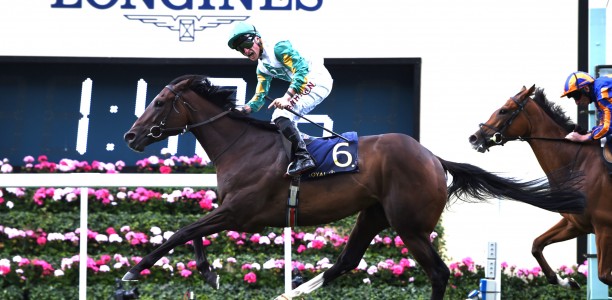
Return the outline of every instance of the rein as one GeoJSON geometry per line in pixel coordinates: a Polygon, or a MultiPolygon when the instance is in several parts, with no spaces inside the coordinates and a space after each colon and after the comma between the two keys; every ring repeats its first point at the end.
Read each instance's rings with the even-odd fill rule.
{"type": "MultiPolygon", "coordinates": [[[[211,123],[224,116],[232,110],[226,110],[207,120],[194,124],[188,124],[183,127],[165,128],[166,122],[172,110],[170,110],[166,115],[159,125],[154,125],[149,129],[149,133],[148,135],[154,138],[158,138],[164,133],[178,133],[183,134],[189,131],[194,128],[211,123]]],[[[182,92],[176,92],[171,86],[167,85],[164,87],[176,95],[175,96],[172,105],[172,109],[178,113],[178,111],[175,106],[176,102],[180,99],[182,100],[184,105],[193,111],[197,111],[187,102],[186,102],[182,96],[182,92]]]]}

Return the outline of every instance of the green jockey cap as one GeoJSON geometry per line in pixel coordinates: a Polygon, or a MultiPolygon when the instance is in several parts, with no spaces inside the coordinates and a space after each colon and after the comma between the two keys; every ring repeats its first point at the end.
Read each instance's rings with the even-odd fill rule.
{"type": "Polygon", "coordinates": [[[241,37],[245,35],[256,36],[261,37],[254,26],[246,22],[241,21],[235,23],[234,27],[230,34],[230,37],[228,41],[228,45],[231,49],[235,49],[238,45],[237,40],[241,37]]]}

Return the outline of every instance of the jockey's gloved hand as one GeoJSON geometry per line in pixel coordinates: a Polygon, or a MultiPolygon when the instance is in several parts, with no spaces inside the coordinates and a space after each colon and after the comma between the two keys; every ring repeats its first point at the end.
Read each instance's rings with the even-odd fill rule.
{"type": "Polygon", "coordinates": [[[243,106],[243,107],[238,110],[244,114],[250,114],[252,110],[251,110],[250,106],[246,105],[243,106]]]}

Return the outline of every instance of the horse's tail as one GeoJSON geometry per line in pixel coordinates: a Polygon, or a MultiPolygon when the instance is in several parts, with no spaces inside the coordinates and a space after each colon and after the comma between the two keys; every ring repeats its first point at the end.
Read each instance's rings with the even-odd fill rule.
{"type": "Polygon", "coordinates": [[[448,187],[448,198],[455,196],[459,199],[469,202],[483,202],[490,198],[510,199],[526,203],[550,211],[568,213],[582,213],[585,208],[585,196],[578,188],[578,179],[570,178],[552,188],[546,178],[527,181],[522,181],[512,178],[506,178],[498,176],[473,165],[446,161],[438,157],[438,158],[446,172],[452,175],[452,181],[448,187]],[[465,199],[466,195],[476,200],[465,199]]]}

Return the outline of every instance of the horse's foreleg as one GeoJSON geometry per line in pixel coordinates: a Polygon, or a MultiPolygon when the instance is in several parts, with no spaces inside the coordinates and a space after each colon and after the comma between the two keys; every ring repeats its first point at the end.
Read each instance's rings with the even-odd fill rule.
{"type": "Polygon", "coordinates": [[[609,286],[612,286],[612,233],[608,228],[604,228],[604,230],[596,230],[595,234],[597,247],[598,265],[598,272],[599,280],[609,286]]]}
{"type": "Polygon", "coordinates": [[[556,273],[549,265],[543,255],[543,251],[546,246],[554,243],[568,240],[576,237],[584,233],[570,223],[567,219],[564,218],[543,234],[536,238],[533,243],[532,250],[532,254],[537,261],[550,284],[559,285],[568,288],[579,289],[579,285],[575,281],[561,278],[556,273]]]}
{"type": "Polygon", "coordinates": [[[286,295],[284,294],[275,299],[288,299],[312,292],[314,290],[330,282],[343,274],[356,268],[372,240],[378,233],[389,226],[382,207],[379,203],[360,212],[358,219],[351,233],[347,243],[335,264],[328,270],[296,288],[286,295]]]}
{"type": "Polygon", "coordinates": [[[216,272],[212,271],[212,268],[206,257],[206,251],[202,244],[202,238],[200,237],[193,240],[193,243],[196,260],[196,268],[204,278],[206,282],[216,289],[219,289],[219,277],[216,272]]]}
{"type": "Polygon", "coordinates": [[[122,279],[124,281],[133,281],[138,280],[142,271],[151,267],[161,258],[171,250],[177,246],[184,244],[188,241],[222,231],[229,228],[228,222],[225,217],[224,209],[218,208],[197,221],[180,229],[165,242],[142,259],[139,263],[134,266],[126,273],[122,279]]]}

